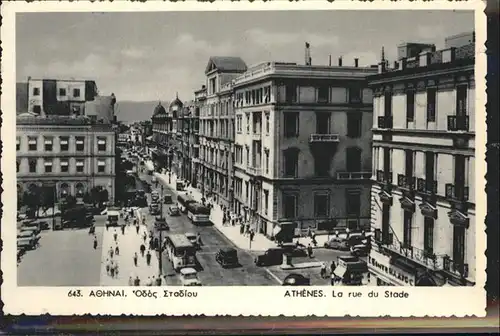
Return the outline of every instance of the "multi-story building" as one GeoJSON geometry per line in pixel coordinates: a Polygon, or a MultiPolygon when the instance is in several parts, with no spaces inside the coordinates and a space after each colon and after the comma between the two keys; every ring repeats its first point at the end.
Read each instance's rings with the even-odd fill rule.
{"type": "Polygon", "coordinates": [[[39,79],[28,77],[28,111],[40,116],[49,115],[60,115],[83,114],[85,102],[94,100],[98,93],[97,87],[95,81],[91,80],[57,79],[39,79]]]}
{"type": "Polygon", "coordinates": [[[192,143],[192,152],[193,154],[191,162],[192,162],[192,169],[193,177],[191,182],[193,186],[204,192],[204,180],[202,176],[202,165],[200,147],[200,115],[204,105],[206,98],[206,86],[202,85],[201,89],[195,91],[194,94],[195,98],[194,103],[194,111],[192,114],[192,125],[193,125],[191,133],[192,143]]]}
{"type": "Polygon", "coordinates": [[[191,115],[194,111],[194,102],[192,101],[184,104],[184,105],[180,110],[177,116],[177,152],[179,156],[179,170],[180,174],[178,176],[182,179],[188,181],[192,181],[192,169],[191,158],[193,154],[192,151],[192,139],[191,134],[192,130],[191,115]]]}
{"type": "Polygon", "coordinates": [[[368,78],[374,93],[373,161],[374,183],[372,190],[372,227],[375,232],[375,243],[368,259],[372,283],[380,285],[472,285],[475,281],[475,250],[475,149],[474,134],[475,86],[474,75],[475,47],[473,33],[450,39],[453,46],[444,50],[436,51],[434,46],[407,44],[399,46],[400,58],[391,68],[383,55],[378,74],[368,78]]]}
{"type": "Polygon", "coordinates": [[[157,148],[151,149],[151,155],[156,168],[157,169],[171,169],[173,158],[173,152],[170,148],[174,142],[173,136],[173,119],[171,114],[167,112],[160,101],[155,108],[151,120],[152,128],[151,143],[157,148]]]}
{"type": "Polygon", "coordinates": [[[167,154],[169,154],[170,160],[169,170],[170,170],[180,177],[181,175],[183,161],[182,142],[182,125],[178,122],[180,117],[182,121],[184,103],[179,99],[176,93],[176,98],[170,103],[169,108],[169,115],[172,119],[172,128],[169,136],[172,140],[170,144],[168,149],[167,154]]]}
{"type": "Polygon", "coordinates": [[[233,94],[231,81],[248,69],[245,63],[240,57],[210,57],[205,71],[206,79],[206,99],[200,114],[201,131],[200,136],[201,155],[203,162],[203,172],[202,172],[204,187],[203,191],[211,196],[220,204],[224,206],[230,206],[231,201],[232,151],[234,114],[233,109],[233,94]]]}
{"type": "Polygon", "coordinates": [[[318,231],[351,228],[369,227],[370,205],[372,98],[371,90],[367,86],[366,76],[378,73],[375,67],[358,67],[358,60],[351,66],[343,66],[340,58],[338,66],[312,66],[309,59],[305,66],[292,63],[266,62],[253,67],[233,81],[235,102],[234,187],[235,211],[254,223],[257,232],[273,237],[280,231],[285,223],[297,233],[310,227],[318,231]]]}
{"type": "Polygon", "coordinates": [[[16,148],[17,186],[18,196],[26,192],[41,187],[55,188],[56,200],[71,195],[78,197],[83,197],[93,189],[106,190],[109,202],[114,202],[115,192],[115,134],[111,124],[97,123],[89,118],[85,117],[51,116],[41,117],[28,113],[18,115],[17,119],[16,148]]]}

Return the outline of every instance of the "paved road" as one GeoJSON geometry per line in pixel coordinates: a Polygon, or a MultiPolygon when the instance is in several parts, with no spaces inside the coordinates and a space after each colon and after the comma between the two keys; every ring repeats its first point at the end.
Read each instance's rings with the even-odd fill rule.
{"type": "Polygon", "coordinates": [[[26,252],[18,266],[17,273],[18,286],[95,286],[99,285],[100,279],[102,239],[103,227],[105,220],[105,216],[96,216],[96,235],[98,239],[98,248],[93,250],[93,237],[88,234],[88,229],[68,229],[57,231],[48,230],[41,233],[40,246],[35,250],[26,252]]]}

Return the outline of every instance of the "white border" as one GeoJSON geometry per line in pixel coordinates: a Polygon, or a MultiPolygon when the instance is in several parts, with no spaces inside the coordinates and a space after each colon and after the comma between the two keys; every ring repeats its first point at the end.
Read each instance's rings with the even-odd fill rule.
{"type": "MultiPolygon", "coordinates": [[[[129,2],[100,3],[78,2],[6,2],[2,4],[3,23],[1,28],[2,46],[2,74],[3,78],[1,104],[3,122],[1,136],[3,147],[1,162],[3,177],[3,207],[2,230],[3,250],[1,256],[3,282],[1,290],[5,313],[34,315],[46,313],[61,315],[82,314],[107,314],[164,315],[203,314],[207,316],[219,315],[304,316],[309,315],[326,316],[458,316],[485,316],[485,278],[486,258],[484,254],[486,246],[486,238],[484,222],[486,211],[486,201],[484,192],[486,167],[485,160],[486,131],[485,112],[486,95],[485,91],[486,59],[484,43],[486,38],[486,18],[484,14],[485,4],[478,0],[459,2],[436,0],[432,2],[410,1],[391,2],[379,0],[371,3],[344,1],[311,1],[295,3],[276,1],[270,2],[225,2],[203,3],[191,1],[176,3],[149,1],[145,3],[129,2]],[[475,287],[442,287],[434,288],[398,287],[409,294],[408,299],[383,299],[383,292],[390,288],[376,287],[313,287],[307,289],[320,289],[330,297],[332,290],[346,292],[363,292],[364,298],[348,299],[346,294],[341,298],[294,298],[284,297],[285,291],[291,289],[283,287],[203,287],[194,289],[198,294],[198,298],[163,298],[153,299],[135,298],[131,288],[126,288],[127,298],[71,298],[67,296],[69,287],[17,287],[15,253],[15,226],[16,198],[7,196],[16,191],[14,138],[15,126],[15,12],[118,11],[149,11],[174,10],[178,11],[251,10],[319,10],[323,9],[390,9],[420,10],[457,9],[475,10],[476,52],[476,67],[475,71],[476,87],[476,186],[476,257],[477,283],[475,287]],[[380,292],[378,300],[365,297],[370,290],[380,292]]],[[[83,286],[82,293],[87,294],[91,289],[83,286]]],[[[157,289],[152,286],[145,289],[157,289]]],[[[161,288],[159,295],[164,295],[161,288]]]]}

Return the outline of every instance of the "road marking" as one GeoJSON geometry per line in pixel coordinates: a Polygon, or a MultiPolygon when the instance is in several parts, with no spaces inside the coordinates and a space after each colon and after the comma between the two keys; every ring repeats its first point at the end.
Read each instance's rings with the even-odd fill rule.
{"type": "Polygon", "coordinates": [[[272,272],[267,268],[265,268],[266,272],[270,275],[281,285],[282,283],[281,279],[278,277],[272,272]]]}

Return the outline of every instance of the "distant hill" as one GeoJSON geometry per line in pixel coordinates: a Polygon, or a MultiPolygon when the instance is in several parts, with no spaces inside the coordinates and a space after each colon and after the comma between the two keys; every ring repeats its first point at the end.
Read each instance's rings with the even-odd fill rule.
{"type": "MultiPolygon", "coordinates": [[[[154,109],[158,105],[158,101],[144,101],[140,102],[132,101],[122,101],[118,100],[115,106],[115,114],[118,121],[132,122],[135,121],[150,120],[154,109]]],[[[165,101],[161,101],[162,105],[168,110],[169,102],[165,101]]]]}

